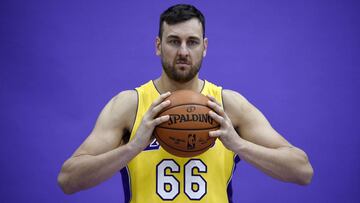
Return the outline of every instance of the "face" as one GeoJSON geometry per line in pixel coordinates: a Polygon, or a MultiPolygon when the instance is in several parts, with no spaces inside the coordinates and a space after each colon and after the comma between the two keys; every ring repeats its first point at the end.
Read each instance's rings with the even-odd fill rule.
{"type": "Polygon", "coordinates": [[[175,81],[183,83],[189,81],[195,77],[198,73],[200,69],[203,58],[206,54],[208,40],[203,38],[202,27],[201,23],[198,19],[194,18],[174,25],[168,25],[165,21],[163,25],[163,30],[162,39],[157,37],[156,42],[156,54],[160,56],[163,68],[164,71],[169,78],[175,81]]]}

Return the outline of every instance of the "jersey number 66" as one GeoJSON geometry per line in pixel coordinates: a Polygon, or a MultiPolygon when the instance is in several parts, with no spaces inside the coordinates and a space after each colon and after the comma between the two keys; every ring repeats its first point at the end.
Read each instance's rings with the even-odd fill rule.
{"type": "MultiPolygon", "coordinates": [[[[173,200],[177,197],[180,192],[180,182],[176,178],[176,177],[170,174],[166,174],[165,170],[169,169],[171,173],[180,173],[180,166],[174,160],[170,159],[163,159],[157,166],[156,171],[157,175],[156,184],[156,193],[164,200],[173,200]]],[[[190,200],[199,200],[204,197],[207,191],[207,183],[205,179],[200,175],[194,174],[193,172],[195,168],[198,170],[198,173],[207,173],[207,166],[199,159],[190,159],[184,166],[184,192],[190,200]]]]}

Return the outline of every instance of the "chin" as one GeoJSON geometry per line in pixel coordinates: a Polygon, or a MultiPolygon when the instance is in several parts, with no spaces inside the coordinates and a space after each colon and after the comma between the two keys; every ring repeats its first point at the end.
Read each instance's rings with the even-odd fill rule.
{"type": "Polygon", "coordinates": [[[175,81],[181,83],[186,83],[194,79],[194,77],[176,77],[172,79],[175,81]]]}

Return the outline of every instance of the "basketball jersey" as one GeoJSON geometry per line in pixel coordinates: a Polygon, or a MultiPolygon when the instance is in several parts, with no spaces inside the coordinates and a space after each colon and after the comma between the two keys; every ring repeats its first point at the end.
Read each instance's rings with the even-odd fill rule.
{"type": "MultiPolygon", "coordinates": [[[[125,202],[138,203],[148,203],[173,202],[177,203],[192,202],[220,203],[231,202],[232,191],[231,186],[231,179],[237,157],[233,152],[225,148],[221,141],[217,139],[213,147],[202,154],[195,157],[188,158],[178,157],[168,153],[154,140],[149,146],[130,161],[126,167],[121,170],[123,186],[124,186],[125,202]]],[[[152,81],[149,82],[136,89],[138,97],[138,102],[135,122],[129,139],[133,139],[144,115],[150,106],[160,95],[152,81]]],[[[222,100],[221,88],[205,80],[201,93],[204,95],[212,95],[221,104],[222,100]]]]}

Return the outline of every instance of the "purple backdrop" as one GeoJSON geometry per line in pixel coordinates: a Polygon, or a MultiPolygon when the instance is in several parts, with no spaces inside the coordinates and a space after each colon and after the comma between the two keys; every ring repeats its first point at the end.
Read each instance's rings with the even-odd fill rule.
{"type": "MultiPolygon", "coordinates": [[[[109,99],[121,90],[131,89],[160,75],[161,69],[159,58],[155,56],[154,40],[158,30],[158,17],[163,10],[180,1],[139,1],[134,3],[117,1],[47,1],[5,0],[0,2],[0,94],[1,120],[0,161],[1,165],[0,202],[122,202],[123,198],[120,174],[116,174],[113,178],[97,187],[69,196],[63,194],[57,185],[56,177],[64,160],[69,157],[90,132],[101,109],[109,99]]],[[[294,144],[304,149],[308,154],[315,170],[312,184],[305,187],[280,182],[266,176],[245,162],[239,164],[233,178],[236,202],[359,202],[360,182],[359,96],[360,76],[360,37],[359,1],[344,0],[264,1],[184,2],[195,4],[207,17],[207,35],[209,39],[209,50],[203,64],[200,76],[227,88],[239,91],[263,112],[278,131],[294,144]]]]}

